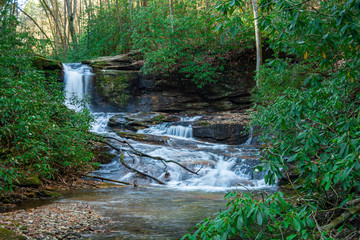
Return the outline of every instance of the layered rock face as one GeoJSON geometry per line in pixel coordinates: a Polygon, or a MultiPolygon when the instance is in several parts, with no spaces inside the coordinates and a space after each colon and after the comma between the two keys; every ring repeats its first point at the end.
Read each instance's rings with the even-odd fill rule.
{"type": "Polygon", "coordinates": [[[142,111],[171,112],[188,112],[211,111],[220,111],[247,108],[250,104],[250,91],[255,85],[253,74],[255,67],[252,59],[235,59],[225,67],[225,71],[221,75],[221,79],[214,83],[207,84],[200,90],[191,80],[178,76],[174,76],[168,77],[144,75],[139,72],[144,63],[140,52],[130,52],[132,53],[109,57],[103,57],[84,62],[91,65],[94,70],[95,76],[95,95],[99,98],[103,98],[117,106],[119,110],[134,112],[142,111]]]}
{"type": "Polygon", "coordinates": [[[153,112],[143,113],[123,113],[113,116],[109,119],[108,126],[114,130],[117,134],[123,138],[128,138],[136,141],[157,144],[164,144],[168,138],[164,136],[156,136],[149,134],[139,134],[137,131],[141,129],[146,129],[156,125],[171,123],[172,126],[188,126],[190,123],[192,127],[192,134],[193,138],[203,141],[223,144],[236,145],[245,143],[249,137],[249,130],[245,128],[249,127],[250,116],[247,111],[242,111],[238,112],[224,112],[213,114],[207,114],[192,122],[182,122],[179,116],[169,113],[157,113],[153,112]]]}

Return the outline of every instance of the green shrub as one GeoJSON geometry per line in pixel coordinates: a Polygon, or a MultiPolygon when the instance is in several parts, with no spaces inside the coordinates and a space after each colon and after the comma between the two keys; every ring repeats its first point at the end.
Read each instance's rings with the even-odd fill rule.
{"type": "Polygon", "coordinates": [[[29,35],[24,33],[17,33],[16,28],[18,23],[15,17],[9,13],[9,8],[5,7],[0,14],[0,150],[0,159],[1,163],[0,172],[0,190],[9,191],[22,175],[34,172],[41,178],[56,178],[64,174],[75,173],[83,169],[92,159],[90,140],[94,137],[88,133],[91,120],[89,112],[85,109],[80,114],[68,109],[64,104],[64,95],[62,91],[62,84],[58,82],[55,77],[45,77],[44,73],[36,69],[32,65],[33,49],[36,45],[36,41],[29,35]]]}
{"type": "Polygon", "coordinates": [[[289,194],[279,192],[260,200],[249,194],[233,193],[228,194],[229,208],[214,218],[208,219],[198,225],[198,229],[195,233],[186,235],[184,239],[328,239],[350,239],[359,237],[358,216],[359,204],[349,202],[360,197],[360,165],[359,161],[360,139],[360,62],[359,35],[360,25],[358,14],[360,7],[360,2],[355,0],[341,3],[334,1],[313,2],[263,1],[261,7],[263,16],[261,20],[263,31],[273,33],[269,43],[279,56],[286,54],[289,58],[275,58],[266,63],[262,68],[253,97],[255,112],[252,124],[260,127],[261,141],[267,144],[262,153],[262,164],[257,168],[267,173],[265,179],[269,184],[276,184],[279,178],[287,179],[292,190],[289,194]],[[292,173],[297,173],[298,177],[294,180],[288,176],[292,173]]]}

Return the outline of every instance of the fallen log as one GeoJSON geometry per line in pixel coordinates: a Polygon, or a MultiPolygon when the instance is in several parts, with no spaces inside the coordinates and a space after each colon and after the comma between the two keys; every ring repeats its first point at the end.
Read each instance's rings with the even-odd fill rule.
{"type": "Polygon", "coordinates": [[[132,184],[127,182],[111,179],[106,178],[95,176],[88,175],[84,175],[82,176],[87,177],[101,180],[113,182],[119,183],[127,185],[132,185],[132,184]]]}
{"type": "Polygon", "coordinates": [[[360,198],[356,199],[355,199],[345,203],[346,206],[349,206],[354,205],[360,203],[360,198]]]}
{"type": "Polygon", "coordinates": [[[351,208],[347,211],[343,213],[338,217],[328,224],[321,228],[325,231],[329,231],[333,229],[344,222],[349,218],[354,215],[358,212],[360,211],[360,204],[357,205],[351,208]]]}

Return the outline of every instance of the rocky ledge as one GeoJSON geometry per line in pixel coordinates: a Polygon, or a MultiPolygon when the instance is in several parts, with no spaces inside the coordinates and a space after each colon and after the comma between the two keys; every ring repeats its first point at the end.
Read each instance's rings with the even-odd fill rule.
{"type": "MultiPolygon", "coordinates": [[[[250,123],[251,112],[243,110],[244,111],[228,111],[205,115],[193,122],[187,122],[187,124],[192,124],[193,137],[199,140],[210,142],[228,144],[233,145],[245,143],[249,137],[249,132],[248,127],[250,123]]],[[[148,113],[133,113],[112,116],[108,123],[109,127],[113,128],[116,133],[121,137],[135,140],[136,141],[158,144],[163,144],[170,138],[163,136],[154,136],[146,134],[135,133],[140,129],[148,128],[151,126],[173,121],[173,126],[180,125],[184,125],[185,122],[180,121],[181,117],[186,119],[184,115],[181,116],[177,114],[161,113],[150,112],[148,113]]]]}
{"type": "Polygon", "coordinates": [[[255,86],[255,82],[253,78],[253,72],[255,69],[254,61],[248,61],[255,56],[250,49],[249,52],[235,52],[229,55],[224,61],[224,71],[217,73],[216,83],[209,83],[202,88],[198,88],[195,83],[185,77],[184,74],[175,73],[170,76],[145,75],[140,71],[144,64],[143,57],[141,53],[137,51],[115,56],[107,57],[102,57],[88,61],[82,62],[92,66],[95,74],[94,78],[95,86],[92,96],[95,96],[101,102],[109,101],[117,106],[118,109],[129,111],[181,112],[218,111],[224,111],[247,108],[250,104],[250,91],[255,86]]]}
{"type": "Polygon", "coordinates": [[[200,140],[211,142],[230,144],[230,145],[237,144],[242,144],[246,142],[249,137],[249,132],[247,128],[250,123],[250,113],[245,111],[240,112],[223,112],[204,116],[193,124],[193,136],[200,140]]]}

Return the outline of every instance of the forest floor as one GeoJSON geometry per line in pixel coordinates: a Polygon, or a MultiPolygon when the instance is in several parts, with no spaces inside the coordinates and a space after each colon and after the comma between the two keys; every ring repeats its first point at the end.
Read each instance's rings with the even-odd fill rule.
{"type": "Polygon", "coordinates": [[[52,204],[30,209],[22,210],[18,210],[6,213],[0,215],[0,239],[45,239],[81,239],[84,234],[96,232],[96,227],[110,222],[96,212],[89,206],[85,203],[55,203],[52,204]]]}
{"type": "Polygon", "coordinates": [[[0,214],[0,240],[23,239],[84,239],[83,235],[89,233],[97,232],[96,228],[107,223],[110,221],[104,218],[85,203],[54,203],[34,208],[21,209],[15,210],[20,207],[17,205],[23,200],[28,200],[35,201],[41,199],[52,199],[61,197],[61,192],[73,191],[79,189],[94,189],[110,187],[123,187],[120,185],[115,185],[110,183],[88,180],[78,178],[74,178],[70,181],[69,179],[61,181],[49,182],[40,186],[35,188],[27,187],[16,188],[13,192],[2,197],[13,201],[12,203],[2,204],[0,206],[1,213],[0,214]]]}

